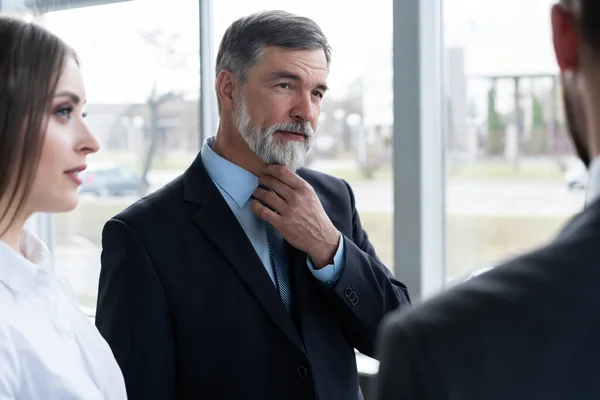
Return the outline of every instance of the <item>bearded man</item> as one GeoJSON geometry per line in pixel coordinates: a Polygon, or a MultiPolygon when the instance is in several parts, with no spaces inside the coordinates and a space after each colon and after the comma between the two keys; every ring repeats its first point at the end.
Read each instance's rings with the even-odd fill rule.
{"type": "Polygon", "coordinates": [[[96,325],[113,349],[125,377],[129,399],[314,399],[350,400],[363,398],[359,384],[354,348],[372,357],[377,327],[386,313],[409,305],[407,288],[393,277],[377,256],[362,227],[350,186],[342,180],[301,167],[313,141],[322,102],[326,92],[331,50],[320,28],[311,20],[280,11],[268,11],[236,20],[226,31],[217,56],[216,83],[220,120],[217,135],[206,140],[198,157],[182,176],[115,216],[105,226],[96,325]]]}

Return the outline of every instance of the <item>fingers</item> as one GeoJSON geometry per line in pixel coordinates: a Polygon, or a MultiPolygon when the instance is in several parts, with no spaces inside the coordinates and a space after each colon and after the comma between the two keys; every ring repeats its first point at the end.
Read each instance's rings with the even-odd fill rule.
{"type": "Polygon", "coordinates": [[[277,178],[272,176],[264,175],[259,177],[259,184],[275,192],[278,196],[287,201],[291,199],[293,195],[294,189],[283,182],[277,178]]]}
{"type": "Polygon", "coordinates": [[[285,200],[277,194],[259,187],[254,190],[253,195],[255,198],[272,210],[280,214],[284,214],[287,208],[287,204],[285,200]]]}
{"type": "Polygon", "coordinates": [[[298,196],[302,198],[313,195],[315,190],[306,181],[286,167],[272,164],[267,166],[263,170],[263,174],[259,178],[259,183],[264,186],[276,192],[281,197],[289,203],[293,202],[298,196]]]}
{"type": "Polygon", "coordinates": [[[277,229],[278,229],[279,223],[281,216],[274,211],[262,204],[257,200],[252,200],[251,207],[253,211],[259,218],[268,223],[277,229]]]}
{"type": "Polygon", "coordinates": [[[277,179],[293,189],[297,190],[303,188],[306,182],[295,173],[288,168],[284,166],[275,164],[270,164],[265,167],[262,172],[262,176],[263,175],[269,176],[277,179]]]}

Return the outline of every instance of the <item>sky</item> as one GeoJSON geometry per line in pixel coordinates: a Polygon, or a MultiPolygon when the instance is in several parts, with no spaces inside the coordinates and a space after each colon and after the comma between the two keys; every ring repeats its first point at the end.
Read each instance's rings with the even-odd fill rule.
{"type": "Polygon", "coordinates": [[[459,44],[466,46],[466,74],[505,74],[528,73],[557,73],[552,46],[550,23],[550,10],[553,0],[446,0],[445,9],[445,40],[447,46],[459,44]]]}
{"type": "MultiPolygon", "coordinates": [[[[144,102],[155,82],[160,90],[175,90],[197,97],[199,84],[198,37],[198,0],[171,0],[167,3],[160,0],[136,0],[127,2],[54,12],[46,15],[41,22],[73,46],[80,55],[90,103],[119,103],[144,102]],[[174,34],[178,37],[169,41],[169,46],[152,46],[142,39],[140,32],[152,32],[157,30],[169,36],[174,34]],[[174,67],[165,62],[166,48],[172,48],[178,56],[179,63],[174,67]]],[[[447,46],[465,46],[465,68],[468,75],[503,73],[556,72],[550,39],[549,16],[550,0],[444,0],[444,39],[447,46]]],[[[234,19],[256,11],[268,9],[281,9],[310,17],[321,26],[333,47],[333,58],[329,79],[332,96],[343,93],[345,86],[357,78],[373,72],[369,67],[370,50],[377,47],[388,47],[391,55],[392,15],[392,0],[372,0],[363,3],[353,2],[342,3],[337,0],[214,0],[213,5],[213,46],[215,55],[223,32],[234,19]]]]}

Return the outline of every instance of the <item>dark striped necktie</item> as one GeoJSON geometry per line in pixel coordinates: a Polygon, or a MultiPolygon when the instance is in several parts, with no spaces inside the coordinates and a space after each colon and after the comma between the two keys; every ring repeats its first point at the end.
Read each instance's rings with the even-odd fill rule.
{"type": "MultiPolygon", "coordinates": [[[[270,259],[276,287],[284,305],[289,314],[292,315],[294,302],[293,293],[291,282],[291,272],[289,258],[287,250],[287,243],[280,233],[269,223],[265,222],[270,259]]],[[[274,193],[271,189],[260,185],[262,189],[270,191],[274,193]]]]}
{"type": "Polygon", "coordinates": [[[289,314],[292,315],[293,301],[293,293],[291,285],[290,266],[286,243],[282,235],[271,225],[265,222],[266,228],[268,245],[270,258],[276,285],[281,298],[284,305],[289,314]]]}

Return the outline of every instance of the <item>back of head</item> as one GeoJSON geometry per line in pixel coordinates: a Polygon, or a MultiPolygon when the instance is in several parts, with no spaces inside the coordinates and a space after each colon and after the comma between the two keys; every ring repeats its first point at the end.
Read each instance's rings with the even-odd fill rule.
{"type": "Polygon", "coordinates": [[[577,18],[579,23],[579,28],[582,40],[596,52],[600,55],[600,1],[596,0],[561,0],[561,3],[573,11],[577,18]]]}
{"type": "Polygon", "coordinates": [[[265,11],[241,18],[233,22],[231,26],[226,30],[221,42],[216,61],[216,77],[224,70],[230,70],[242,85],[247,79],[249,70],[260,60],[263,49],[267,46],[275,46],[293,50],[324,50],[328,66],[331,59],[331,50],[326,38],[318,25],[309,18],[302,17],[283,11],[265,11]]]}
{"type": "Polygon", "coordinates": [[[6,222],[5,218],[9,218],[9,224],[22,207],[33,182],[44,138],[44,124],[47,119],[48,109],[67,56],[75,56],[68,46],[56,36],[40,26],[9,16],[0,15],[0,206],[0,223],[6,222]]]}

